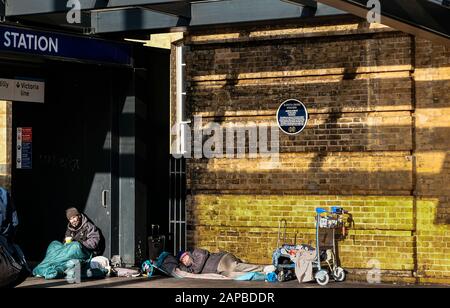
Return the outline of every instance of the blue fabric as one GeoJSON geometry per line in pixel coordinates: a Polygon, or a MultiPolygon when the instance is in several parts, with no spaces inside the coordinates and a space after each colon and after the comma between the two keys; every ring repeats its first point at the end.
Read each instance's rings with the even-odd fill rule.
{"type": "Polygon", "coordinates": [[[0,187],[0,230],[7,226],[3,226],[4,222],[5,224],[6,217],[8,200],[7,197],[7,192],[4,188],[0,187]]]}
{"type": "Polygon", "coordinates": [[[278,281],[277,274],[274,272],[270,272],[272,273],[268,273],[266,276],[266,280],[269,282],[276,282],[278,281]]]}
{"type": "Polygon", "coordinates": [[[318,214],[325,213],[328,211],[322,208],[316,208],[316,213],[318,214]]]}
{"type": "Polygon", "coordinates": [[[233,280],[240,281],[264,281],[266,280],[266,276],[264,273],[254,272],[244,273],[243,275],[236,278],[233,280]]]}
{"type": "Polygon", "coordinates": [[[19,223],[17,213],[13,205],[10,201],[9,194],[7,190],[0,186],[0,234],[8,238],[14,234],[15,230],[19,223]]]}
{"type": "Polygon", "coordinates": [[[165,259],[169,254],[168,252],[162,252],[156,261],[156,265],[159,269],[161,267],[165,259]]]}
{"type": "Polygon", "coordinates": [[[80,243],[74,242],[66,244],[62,244],[61,242],[55,241],[48,246],[46,255],[44,259],[33,271],[33,275],[43,277],[46,279],[51,279],[60,278],[64,277],[65,271],[69,269],[70,263],[68,265],[68,261],[77,260],[82,263],[89,261],[91,255],[84,249],[80,243]]]}

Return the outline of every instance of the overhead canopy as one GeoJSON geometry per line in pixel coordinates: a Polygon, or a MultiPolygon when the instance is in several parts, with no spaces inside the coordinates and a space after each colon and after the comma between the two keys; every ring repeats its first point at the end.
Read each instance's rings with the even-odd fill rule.
{"type": "Polygon", "coordinates": [[[318,4],[313,0],[170,0],[78,0],[82,13],[81,24],[69,24],[66,17],[71,7],[67,5],[69,0],[41,0],[37,1],[23,0],[4,0],[6,4],[2,9],[0,0],[0,16],[2,15],[9,21],[17,21],[29,24],[47,26],[94,34],[119,33],[129,34],[139,32],[162,32],[179,27],[208,26],[222,24],[229,24],[301,18],[303,17],[330,16],[344,14],[344,12],[322,4],[318,4]]]}
{"type": "MultiPolygon", "coordinates": [[[[0,18],[13,22],[43,26],[49,28],[56,28],[92,34],[111,34],[126,35],[142,33],[152,33],[169,31],[179,27],[190,27],[227,25],[247,23],[261,23],[297,19],[330,17],[340,15],[351,14],[366,18],[368,13],[372,8],[368,6],[369,0],[207,0],[78,0],[82,13],[81,24],[68,24],[66,17],[71,7],[72,0],[0,0],[0,18]]],[[[450,42],[450,10],[448,0],[379,0],[381,11],[381,22],[385,24],[405,32],[446,43],[450,42]]]]}
{"type": "MultiPolygon", "coordinates": [[[[450,45],[450,0],[379,0],[381,12],[381,23],[402,31],[421,37],[448,45],[450,45]]],[[[319,0],[323,3],[361,17],[366,18],[369,12],[373,7],[368,6],[368,0],[319,0]]]]}

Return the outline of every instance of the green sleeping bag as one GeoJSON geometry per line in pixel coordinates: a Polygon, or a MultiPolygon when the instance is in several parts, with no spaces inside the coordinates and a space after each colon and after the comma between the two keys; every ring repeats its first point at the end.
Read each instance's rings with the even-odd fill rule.
{"type": "Polygon", "coordinates": [[[85,250],[80,243],[76,242],[65,244],[54,240],[48,247],[44,260],[33,270],[33,275],[39,277],[43,277],[46,279],[51,279],[64,278],[66,270],[70,269],[74,260],[78,260],[82,265],[88,263],[91,258],[91,254],[85,250]]]}

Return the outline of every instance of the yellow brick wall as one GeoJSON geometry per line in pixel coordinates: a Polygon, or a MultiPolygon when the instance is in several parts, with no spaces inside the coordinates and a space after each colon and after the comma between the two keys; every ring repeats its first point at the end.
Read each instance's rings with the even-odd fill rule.
{"type": "Polygon", "coordinates": [[[288,224],[287,235],[288,241],[293,243],[297,233],[297,243],[306,243],[315,245],[314,213],[316,207],[342,206],[351,211],[355,224],[348,237],[340,246],[340,255],[344,266],[351,268],[366,268],[368,260],[377,259],[381,262],[383,269],[398,270],[413,270],[412,256],[413,252],[412,246],[411,231],[413,227],[413,203],[411,197],[354,196],[348,197],[331,196],[273,195],[195,195],[191,201],[195,206],[191,207],[189,224],[195,226],[195,232],[191,234],[191,240],[195,242],[200,246],[214,250],[226,250],[238,252],[246,261],[260,263],[270,263],[273,250],[277,243],[278,223],[280,219],[286,219],[288,224]]]}
{"type": "Polygon", "coordinates": [[[450,54],[448,48],[432,44],[383,26],[352,19],[344,22],[273,26],[262,28],[242,28],[193,32],[185,39],[188,46],[187,63],[189,86],[188,99],[191,116],[202,115],[204,123],[217,122],[223,127],[234,125],[246,127],[274,123],[276,110],[281,102],[289,98],[302,99],[311,115],[309,125],[299,136],[287,136],[280,133],[280,165],[272,170],[262,169],[261,159],[190,159],[188,163],[188,184],[191,193],[188,199],[188,237],[190,246],[203,247],[213,251],[228,250],[249,262],[268,263],[276,246],[278,221],[283,218],[288,221],[288,237],[292,239],[296,233],[299,242],[314,243],[314,207],[340,205],[352,212],[355,224],[348,237],[339,244],[340,259],[355,279],[365,279],[372,259],[380,261],[383,281],[432,282],[450,282],[450,160],[449,156],[450,96],[450,54]]]}
{"type": "Polygon", "coordinates": [[[0,101],[0,186],[5,187],[9,189],[10,185],[11,177],[10,178],[11,171],[10,166],[11,154],[10,150],[11,126],[11,103],[4,101],[0,101]]]}

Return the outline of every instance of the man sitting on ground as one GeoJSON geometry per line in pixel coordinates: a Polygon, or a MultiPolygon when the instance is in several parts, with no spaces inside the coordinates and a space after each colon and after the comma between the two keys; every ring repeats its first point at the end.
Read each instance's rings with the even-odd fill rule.
{"type": "Polygon", "coordinates": [[[83,274],[89,267],[89,261],[92,257],[99,256],[103,253],[104,247],[104,240],[99,229],[83,214],[79,212],[76,208],[70,208],[66,210],[66,216],[69,221],[65,235],[66,237],[64,243],[53,241],[49,246],[45,258],[33,271],[33,275],[39,277],[43,277],[47,279],[61,278],[71,271],[79,264],[82,266],[83,274]]]}
{"type": "Polygon", "coordinates": [[[85,214],[81,213],[75,208],[72,207],[66,210],[66,216],[69,222],[67,228],[65,235],[66,239],[65,240],[66,243],[74,241],[79,242],[84,248],[93,253],[94,256],[100,256],[103,252],[102,238],[99,230],[85,214]]]}

